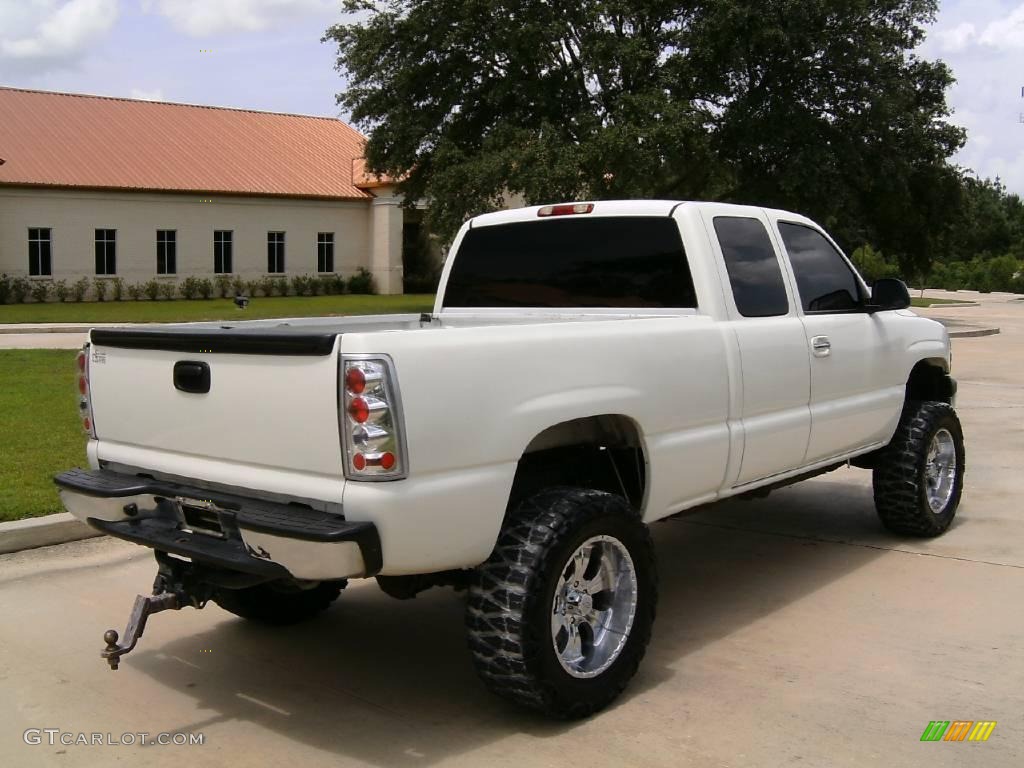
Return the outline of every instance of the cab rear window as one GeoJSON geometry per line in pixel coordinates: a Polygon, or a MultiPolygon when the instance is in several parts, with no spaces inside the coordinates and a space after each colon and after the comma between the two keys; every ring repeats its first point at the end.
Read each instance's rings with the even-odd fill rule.
{"type": "Polygon", "coordinates": [[[667,217],[598,217],[580,216],[478,227],[468,231],[459,248],[447,282],[443,306],[447,308],[484,307],[595,308],[696,308],[694,287],[676,221],[667,217]]]}

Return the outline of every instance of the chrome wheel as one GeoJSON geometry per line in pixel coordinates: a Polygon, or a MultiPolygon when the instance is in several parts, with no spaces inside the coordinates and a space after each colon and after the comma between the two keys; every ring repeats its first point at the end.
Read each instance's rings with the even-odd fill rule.
{"type": "Polygon", "coordinates": [[[616,538],[604,534],[590,538],[580,545],[564,566],[554,593],[551,620],[551,633],[555,652],[563,669],[574,677],[588,678],[598,676],[613,664],[627,642],[637,608],[638,584],[634,563],[626,547],[616,538]]]}
{"type": "Polygon", "coordinates": [[[931,442],[927,453],[924,471],[925,477],[925,490],[928,503],[933,512],[940,513],[944,510],[953,495],[956,478],[957,466],[956,449],[954,439],[949,430],[943,428],[936,432],[931,442]]]}

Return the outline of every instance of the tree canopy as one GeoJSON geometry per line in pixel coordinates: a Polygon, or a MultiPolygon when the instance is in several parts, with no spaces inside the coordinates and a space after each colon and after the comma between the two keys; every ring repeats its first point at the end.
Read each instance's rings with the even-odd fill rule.
{"type": "Polygon", "coordinates": [[[951,213],[965,205],[961,174],[947,160],[964,143],[964,131],[947,121],[946,91],[954,79],[944,63],[924,60],[916,52],[938,0],[595,0],[577,5],[538,0],[345,0],[346,19],[325,33],[338,47],[337,65],[348,85],[337,99],[369,137],[367,160],[372,171],[402,176],[404,191],[412,198],[430,200],[431,225],[449,237],[466,217],[495,207],[506,193],[522,195],[528,202],[639,197],[723,200],[789,208],[811,215],[850,248],[869,242],[898,256],[908,270],[928,263],[951,238],[951,213]]]}

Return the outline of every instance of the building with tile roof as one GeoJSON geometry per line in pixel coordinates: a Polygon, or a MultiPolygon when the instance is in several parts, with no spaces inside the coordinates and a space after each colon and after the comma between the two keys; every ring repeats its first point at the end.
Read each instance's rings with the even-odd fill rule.
{"type": "Polygon", "coordinates": [[[125,282],[177,281],[189,276],[213,278],[222,273],[247,280],[333,272],[347,277],[362,267],[371,270],[380,293],[402,292],[403,209],[391,180],[366,176],[363,166],[364,137],[339,119],[0,87],[0,272],[35,280],[121,277],[125,282]]]}

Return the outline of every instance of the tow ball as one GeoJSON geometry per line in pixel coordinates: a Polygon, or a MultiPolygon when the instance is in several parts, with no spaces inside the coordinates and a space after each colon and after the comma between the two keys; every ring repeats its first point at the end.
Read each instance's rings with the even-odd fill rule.
{"type": "Polygon", "coordinates": [[[103,636],[105,647],[101,654],[112,670],[118,669],[120,658],[134,649],[144,632],[148,617],[152,614],[167,610],[177,610],[190,606],[201,609],[210,598],[212,591],[211,585],[198,580],[190,563],[174,559],[163,553],[157,552],[158,570],[151,596],[137,595],[122,640],[116,629],[108,629],[103,636]]]}
{"type": "Polygon", "coordinates": [[[133,649],[143,634],[148,616],[164,610],[178,610],[183,606],[178,595],[174,593],[164,593],[147,596],[141,595],[137,596],[126,627],[124,641],[119,643],[119,635],[116,629],[108,629],[103,636],[106,647],[100,654],[108,663],[112,670],[118,669],[120,657],[133,649]]]}

